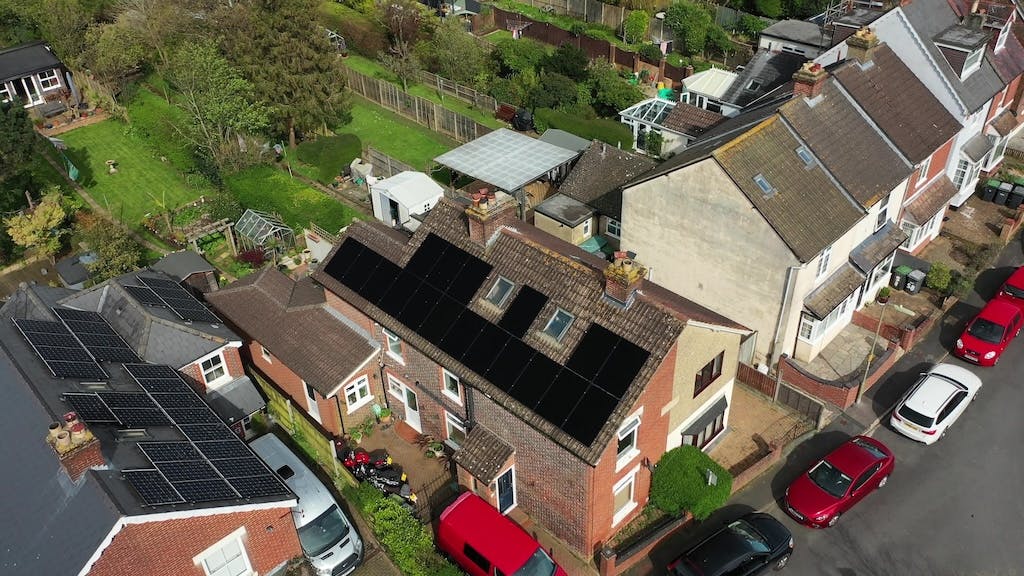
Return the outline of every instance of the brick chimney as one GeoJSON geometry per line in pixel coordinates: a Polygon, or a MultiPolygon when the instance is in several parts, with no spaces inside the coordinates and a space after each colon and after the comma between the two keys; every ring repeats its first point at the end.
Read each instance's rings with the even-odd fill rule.
{"type": "Polygon", "coordinates": [[[511,224],[518,220],[516,216],[518,205],[514,197],[504,192],[483,188],[471,195],[472,203],[466,210],[468,222],[470,239],[474,242],[483,245],[503,226],[511,224]]]}
{"type": "Polygon", "coordinates": [[[802,96],[808,98],[813,98],[819,95],[828,76],[828,74],[820,64],[809,61],[804,63],[800,69],[794,74],[793,79],[795,81],[794,92],[794,96],[802,96]]]}
{"type": "Polygon", "coordinates": [[[647,271],[646,267],[627,257],[623,252],[616,252],[614,261],[604,269],[606,295],[616,301],[624,304],[628,303],[630,299],[646,275],[647,271]]]}
{"type": "Polygon", "coordinates": [[[871,61],[875,51],[880,44],[880,42],[876,34],[869,27],[862,27],[847,39],[846,43],[848,47],[848,57],[863,63],[871,61]]]}
{"type": "Polygon", "coordinates": [[[100,442],[78,418],[76,412],[70,412],[64,415],[64,423],[55,422],[50,424],[47,442],[54,450],[66,471],[73,481],[77,481],[88,469],[95,467],[104,466],[106,463],[101,451],[100,442]]]}

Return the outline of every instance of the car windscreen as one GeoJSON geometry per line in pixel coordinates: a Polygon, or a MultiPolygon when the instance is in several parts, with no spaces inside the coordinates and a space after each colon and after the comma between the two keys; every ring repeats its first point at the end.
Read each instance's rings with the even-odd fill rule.
{"type": "Polygon", "coordinates": [[[1015,298],[1024,299],[1024,288],[1019,287],[1006,283],[1003,288],[1003,292],[1015,298]]]}
{"type": "Polygon", "coordinates": [[[934,423],[934,418],[926,416],[904,405],[897,411],[898,416],[913,423],[925,428],[930,428],[934,423]]]}
{"type": "Polygon", "coordinates": [[[828,493],[835,497],[839,498],[845,495],[852,482],[851,478],[843,473],[828,462],[823,460],[810,471],[808,475],[813,482],[828,493]]]}
{"type": "Polygon", "coordinates": [[[863,439],[858,438],[851,441],[856,445],[860,447],[877,459],[884,459],[887,455],[882,450],[873,444],[863,439]]]}
{"type": "Polygon", "coordinates": [[[319,556],[335,545],[348,534],[350,528],[337,505],[332,505],[329,509],[312,521],[297,530],[301,545],[307,556],[319,556]]]}
{"type": "Polygon", "coordinates": [[[735,534],[745,539],[753,552],[763,553],[769,551],[768,543],[762,535],[748,523],[742,520],[737,520],[729,525],[728,529],[735,534]]]}
{"type": "Polygon", "coordinates": [[[522,567],[515,572],[512,576],[551,576],[555,573],[556,566],[554,562],[542,548],[538,548],[522,567]]]}
{"type": "Polygon", "coordinates": [[[976,318],[970,325],[968,329],[968,334],[980,340],[991,343],[999,343],[1002,339],[1003,334],[1005,330],[1004,326],[983,318],[976,318]]]}

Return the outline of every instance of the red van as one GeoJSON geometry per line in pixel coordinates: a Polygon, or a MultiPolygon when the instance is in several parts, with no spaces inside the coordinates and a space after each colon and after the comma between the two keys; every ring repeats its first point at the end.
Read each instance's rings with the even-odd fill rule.
{"type": "Polygon", "coordinates": [[[438,548],[452,559],[471,576],[567,576],[566,572],[554,562],[541,545],[516,523],[501,514],[487,502],[472,492],[465,492],[446,508],[440,517],[436,541],[438,548]]]}

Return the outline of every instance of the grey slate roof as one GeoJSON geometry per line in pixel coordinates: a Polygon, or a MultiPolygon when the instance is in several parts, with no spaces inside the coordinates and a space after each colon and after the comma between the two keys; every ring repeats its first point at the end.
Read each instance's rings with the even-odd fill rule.
{"type": "Polygon", "coordinates": [[[654,167],[656,163],[647,157],[617,148],[595,140],[577,161],[559,189],[560,193],[591,206],[603,215],[616,219],[621,219],[621,185],[654,167]]]}
{"type": "Polygon", "coordinates": [[[877,264],[893,253],[907,238],[907,234],[894,222],[890,221],[860,244],[850,252],[850,260],[857,268],[866,274],[871,272],[877,264]]]}
{"type": "Polygon", "coordinates": [[[795,152],[800,144],[777,115],[714,151],[714,157],[738,187],[800,261],[807,262],[849,230],[863,217],[862,208],[851,201],[834,183],[819,165],[808,169],[795,152]],[[760,173],[775,190],[773,194],[765,195],[753,178],[760,173]]]}
{"type": "Polygon", "coordinates": [[[577,153],[581,153],[590,145],[590,141],[563,130],[555,129],[547,129],[539,138],[539,140],[571,151],[577,153]]]}
{"type": "Polygon", "coordinates": [[[183,250],[165,255],[158,261],[151,266],[151,269],[161,272],[179,281],[182,281],[192,274],[203,272],[214,271],[217,269],[211,264],[201,255],[191,250],[183,250]]]}
{"type": "Polygon", "coordinates": [[[864,283],[866,276],[850,263],[846,263],[812,292],[805,297],[804,307],[818,319],[823,319],[859,287],[864,283]]]}
{"type": "Polygon", "coordinates": [[[436,157],[434,161],[460,173],[480,180],[506,191],[512,192],[538,179],[551,170],[574,159],[579,153],[507,129],[501,128],[436,157]]]}
{"type": "MultiPolygon", "coordinates": [[[[626,308],[613,304],[605,297],[603,272],[606,261],[525,223],[516,222],[514,228],[505,227],[484,247],[470,240],[464,207],[451,200],[443,199],[428,215],[403,252],[395,253],[394,263],[403,267],[428,234],[432,233],[491,265],[492,269],[476,296],[486,293],[499,274],[519,286],[529,286],[547,296],[548,300],[527,332],[524,342],[562,366],[591,323],[596,323],[648,351],[650,355],[591,444],[583,444],[441,350],[423,337],[363,298],[324,271],[350,235],[390,260],[391,238],[377,233],[388,228],[376,222],[359,222],[352,225],[313,276],[322,285],[363,312],[433,360],[458,374],[464,384],[484,393],[511,413],[590,464],[596,464],[624,418],[637,400],[667,352],[677,340],[688,320],[736,328],[735,322],[680,297],[662,300],[645,296],[648,283],[642,283],[631,305],[626,308]],[[559,344],[535,334],[555,311],[557,306],[576,318],[559,344]]],[[[504,312],[481,304],[474,297],[469,308],[492,323],[504,312]]]]}
{"type": "Polygon", "coordinates": [[[551,218],[569,227],[574,227],[586,220],[593,217],[594,213],[593,209],[587,205],[564,194],[557,194],[545,200],[535,208],[535,211],[551,218]]]}
{"type": "Polygon", "coordinates": [[[974,162],[980,162],[994,147],[994,142],[989,137],[984,134],[977,134],[966,142],[961,149],[962,153],[974,162]]]}
{"type": "Polygon", "coordinates": [[[75,285],[86,281],[89,277],[89,272],[84,264],[95,261],[95,255],[90,253],[86,254],[74,254],[61,259],[56,262],[55,267],[59,275],[63,282],[69,285],[75,285]]]}
{"type": "Polygon", "coordinates": [[[323,303],[323,288],[306,281],[296,282],[272,266],[267,266],[246,282],[239,282],[207,295],[208,300],[222,316],[253,340],[258,342],[285,365],[325,397],[329,396],[378,351],[379,345],[369,334],[339,319],[323,303]]]}
{"type": "Polygon", "coordinates": [[[44,42],[36,41],[0,50],[0,82],[11,80],[35,73],[56,68],[62,66],[60,61],[44,42]]]}
{"type": "Polygon", "coordinates": [[[491,482],[496,478],[502,467],[515,452],[513,447],[482,425],[478,423],[469,431],[463,444],[453,455],[453,460],[476,478],[487,484],[491,482]]]}
{"type": "MultiPolygon", "coordinates": [[[[52,449],[42,439],[57,415],[47,411],[33,394],[23,374],[7,359],[12,353],[5,345],[0,360],[0,381],[3,387],[3,400],[0,404],[0,432],[4,440],[0,445],[0,462],[4,463],[4,491],[0,506],[4,521],[0,525],[0,541],[4,545],[0,556],[0,572],[7,576],[70,575],[79,573],[121,516],[116,505],[91,472],[75,484],[70,480],[52,449]]],[[[10,320],[4,319],[4,330],[10,330],[10,320]]]]}
{"type": "Polygon", "coordinates": [[[916,166],[958,133],[961,127],[959,123],[918,79],[915,74],[899,59],[888,45],[881,44],[876,47],[869,65],[863,65],[855,60],[850,60],[836,67],[831,73],[858,104],[896,145],[903,154],[916,166]]]}
{"type": "Polygon", "coordinates": [[[822,30],[820,26],[810,21],[786,19],[777,22],[760,31],[761,36],[771,36],[822,48],[828,47],[830,40],[830,35],[822,30]]]}
{"type": "Polygon", "coordinates": [[[214,411],[229,423],[237,422],[266,407],[266,403],[254,384],[248,376],[242,376],[230,382],[213,389],[207,393],[207,399],[214,411]]]}
{"type": "Polygon", "coordinates": [[[791,81],[793,75],[807,59],[803,56],[781,52],[772,52],[762,48],[756,52],[736,79],[723,96],[721,100],[742,108],[747,106],[779,87],[791,81]]]}

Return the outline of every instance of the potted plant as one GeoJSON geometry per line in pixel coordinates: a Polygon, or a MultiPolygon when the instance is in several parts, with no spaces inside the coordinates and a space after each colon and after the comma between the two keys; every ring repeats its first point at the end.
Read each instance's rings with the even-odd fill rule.
{"type": "Polygon", "coordinates": [[[427,457],[436,458],[440,458],[444,453],[444,445],[441,441],[434,440],[427,445],[427,451],[426,453],[427,457]]]}
{"type": "Polygon", "coordinates": [[[382,424],[390,424],[392,420],[392,413],[390,409],[385,407],[381,409],[379,415],[379,419],[382,424]]]}
{"type": "Polygon", "coordinates": [[[884,304],[888,302],[891,296],[891,288],[887,286],[883,286],[878,292],[876,296],[876,300],[880,303],[884,304]]]}
{"type": "Polygon", "coordinates": [[[355,427],[349,434],[352,441],[357,445],[361,444],[361,441],[363,437],[363,434],[359,427],[355,427]]]}

